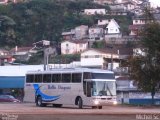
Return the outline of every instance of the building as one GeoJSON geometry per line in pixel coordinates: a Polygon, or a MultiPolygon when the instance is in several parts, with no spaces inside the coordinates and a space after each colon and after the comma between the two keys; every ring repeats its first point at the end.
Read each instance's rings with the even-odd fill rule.
{"type": "Polygon", "coordinates": [[[80,53],[87,49],[88,47],[88,42],[84,40],[65,40],[67,41],[63,41],[61,44],[61,54],[75,54],[80,53]]]}
{"type": "Polygon", "coordinates": [[[111,19],[102,19],[98,20],[97,26],[98,25],[99,26],[105,26],[109,24],[110,20],[111,19]]]}
{"type": "MultiPolygon", "coordinates": [[[[143,92],[137,88],[136,82],[128,77],[129,76],[119,76],[116,78],[117,90],[117,99],[119,103],[126,104],[144,105],[148,105],[152,104],[151,93],[147,92],[143,92]]],[[[158,91],[155,95],[154,103],[158,105],[160,105],[160,94],[158,91]]]]}
{"type": "Polygon", "coordinates": [[[114,0],[95,0],[92,2],[103,5],[109,4],[113,4],[114,2],[114,0]]]}
{"type": "Polygon", "coordinates": [[[112,38],[115,38],[113,39],[117,38],[121,38],[122,36],[121,32],[120,31],[120,27],[117,22],[113,19],[111,19],[111,20],[107,26],[106,29],[105,36],[105,40],[112,38]]]}
{"type": "Polygon", "coordinates": [[[129,25],[130,35],[139,36],[140,32],[143,28],[146,23],[146,19],[142,18],[134,18],[133,20],[133,24],[131,25],[129,25]]]}
{"type": "Polygon", "coordinates": [[[106,34],[119,34],[120,32],[120,27],[117,22],[113,19],[111,19],[111,20],[108,24],[106,28],[106,34]]]}
{"type": "Polygon", "coordinates": [[[75,29],[75,39],[79,39],[77,40],[82,39],[89,37],[88,36],[88,26],[84,25],[80,25],[82,26],[77,26],[75,29]]]}
{"type": "Polygon", "coordinates": [[[0,4],[6,4],[10,2],[17,3],[15,2],[24,1],[22,0],[0,0],[0,4]]]}
{"type": "Polygon", "coordinates": [[[70,40],[75,39],[75,30],[72,30],[68,32],[62,32],[63,41],[64,40],[70,40]]]}
{"type": "Polygon", "coordinates": [[[17,47],[16,45],[16,47],[10,50],[10,54],[13,56],[17,59],[23,61],[25,61],[29,59],[31,55],[37,52],[37,50],[36,50],[32,47],[17,47]]]}
{"type": "Polygon", "coordinates": [[[88,67],[101,68],[108,69],[109,65],[108,67],[108,63],[111,63],[111,59],[119,59],[119,57],[118,53],[111,49],[88,49],[81,53],[81,66],[84,67],[88,67]]]}
{"type": "Polygon", "coordinates": [[[96,26],[91,26],[93,27],[90,27],[88,32],[89,34],[89,39],[90,41],[103,40],[104,38],[104,29],[100,27],[96,26]]]}
{"type": "Polygon", "coordinates": [[[2,49],[0,49],[0,65],[4,65],[6,63],[13,62],[14,61],[14,57],[13,59],[12,55],[10,55],[9,51],[2,49]]]}
{"type": "Polygon", "coordinates": [[[97,15],[95,14],[105,15],[106,14],[106,10],[104,9],[84,9],[84,14],[89,15],[97,15]]]}

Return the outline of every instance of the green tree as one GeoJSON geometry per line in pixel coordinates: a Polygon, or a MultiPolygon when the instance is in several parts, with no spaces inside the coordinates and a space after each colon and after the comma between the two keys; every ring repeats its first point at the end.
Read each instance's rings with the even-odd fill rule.
{"type": "Polygon", "coordinates": [[[105,48],[106,46],[106,45],[105,41],[98,41],[100,42],[95,41],[94,43],[93,41],[92,48],[105,48]]]}
{"type": "Polygon", "coordinates": [[[141,35],[141,43],[140,43],[143,49],[142,50],[144,54],[140,54],[135,57],[130,61],[131,69],[131,77],[137,81],[138,87],[140,89],[146,92],[151,92],[152,100],[152,104],[154,104],[154,97],[156,92],[160,90],[160,51],[160,24],[150,17],[147,17],[150,19],[146,19],[147,21],[147,23],[143,29],[141,35]]]}
{"type": "Polygon", "coordinates": [[[13,46],[16,44],[16,34],[14,28],[15,24],[16,25],[15,21],[11,18],[7,16],[2,16],[1,14],[0,19],[0,45],[3,46],[3,47],[8,45],[13,46]]]}

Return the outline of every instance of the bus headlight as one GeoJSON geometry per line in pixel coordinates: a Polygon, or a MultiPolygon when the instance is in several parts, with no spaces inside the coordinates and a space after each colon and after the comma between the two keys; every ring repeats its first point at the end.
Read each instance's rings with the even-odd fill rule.
{"type": "Polygon", "coordinates": [[[99,103],[98,99],[97,101],[96,99],[94,102],[95,105],[98,105],[99,103]]]}
{"type": "Polygon", "coordinates": [[[116,105],[117,105],[117,101],[114,101],[113,104],[116,105]]]}

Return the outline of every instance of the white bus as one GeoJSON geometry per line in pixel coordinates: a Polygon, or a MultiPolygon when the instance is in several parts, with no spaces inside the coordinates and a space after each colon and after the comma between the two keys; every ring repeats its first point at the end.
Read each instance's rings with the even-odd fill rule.
{"type": "Polygon", "coordinates": [[[97,108],[102,109],[103,104],[104,105],[111,104],[117,104],[116,97],[116,90],[115,77],[113,72],[111,71],[98,69],[80,68],[66,68],[62,69],[56,69],[44,71],[33,71],[27,72],[24,90],[24,101],[33,102],[35,102],[37,106],[46,106],[47,104],[51,104],[56,107],[60,107],[63,105],[77,105],[79,109],[80,108],[84,106],[90,106],[93,108],[97,108]]]}

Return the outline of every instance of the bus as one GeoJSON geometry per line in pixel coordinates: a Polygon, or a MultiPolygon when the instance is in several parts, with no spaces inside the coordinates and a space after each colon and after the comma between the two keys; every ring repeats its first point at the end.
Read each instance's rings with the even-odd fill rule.
{"type": "Polygon", "coordinates": [[[114,72],[106,70],[99,69],[81,68],[64,68],[62,69],[57,69],[42,71],[28,71],[26,74],[25,78],[24,95],[24,101],[29,102],[35,102],[37,106],[41,107],[46,105],[51,104],[56,107],[60,107],[63,105],[75,105],[79,107],[77,108],[82,108],[86,106],[90,106],[93,108],[97,108],[102,109],[102,106],[107,105],[115,105],[117,104],[116,97],[116,82],[114,74],[114,72]]]}

